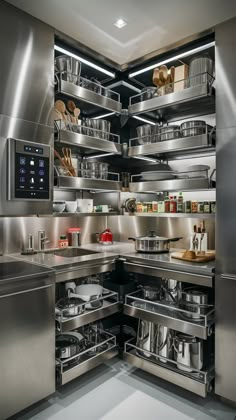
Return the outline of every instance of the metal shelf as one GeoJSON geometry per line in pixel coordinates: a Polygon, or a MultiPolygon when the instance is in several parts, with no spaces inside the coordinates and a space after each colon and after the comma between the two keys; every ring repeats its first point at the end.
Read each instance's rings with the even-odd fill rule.
{"type": "Polygon", "coordinates": [[[91,217],[98,216],[106,216],[119,215],[119,213],[117,212],[92,212],[86,213],[74,212],[72,213],[68,212],[64,212],[58,213],[54,212],[54,213],[46,215],[39,215],[39,217],[86,217],[84,216],[88,217],[93,216],[91,217]]]}
{"type": "Polygon", "coordinates": [[[78,377],[99,365],[112,358],[118,354],[116,342],[116,337],[105,331],[100,331],[103,336],[103,340],[95,346],[87,348],[87,349],[70,358],[64,359],[62,360],[58,359],[56,360],[57,376],[57,382],[59,385],[63,385],[78,377]],[[77,357],[79,359],[78,363],[73,366],[68,368],[66,365],[70,362],[76,361],[77,357]],[[88,355],[93,351],[98,352],[94,356],[88,355]]]}
{"type": "Polygon", "coordinates": [[[212,85],[213,78],[211,77],[208,82],[195,86],[188,87],[181,91],[171,93],[161,96],[157,96],[148,100],[140,102],[140,94],[130,98],[130,104],[128,108],[129,114],[132,116],[148,113],[155,111],[153,116],[159,119],[173,121],[182,119],[186,117],[190,118],[193,116],[203,115],[207,113],[209,114],[215,112],[215,91],[212,85]]]}
{"type": "Polygon", "coordinates": [[[214,188],[214,182],[212,182],[207,178],[187,178],[183,179],[174,179],[168,180],[152,181],[148,181],[132,182],[129,184],[130,192],[143,192],[174,191],[200,191],[212,189],[214,188]]]}
{"type": "Polygon", "coordinates": [[[61,190],[80,190],[103,191],[120,191],[122,186],[121,182],[117,181],[109,180],[96,179],[76,177],[63,176],[59,176],[55,178],[57,183],[56,187],[61,190]]]}
{"type": "MultiPolygon", "coordinates": [[[[215,219],[215,214],[213,213],[134,213],[135,216],[142,217],[151,217],[170,218],[189,218],[208,219],[215,219]]],[[[128,212],[127,215],[129,214],[128,212]]]]}
{"type": "MultiPolygon", "coordinates": [[[[101,108],[117,113],[121,113],[122,107],[118,93],[106,89],[100,85],[98,85],[98,89],[100,89],[103,93],[107,92],[111,97],[115,96],[116,100],[102,94],[99,94],[92,90],[90,90],[78,85],[76,85],[63,79],[62,73],[57,75],[57,80],[56,93],[65,95],[85,102],[93,105],[99,108],[101,108]]],[[[82,84],[84,79],[86,84],[88,82],[86,79],[80,78],[80,84],[82,84]]],[[[94,83],[90,82],[91,85],[97,85],[94,83]]]]}
{"type": "Polygon", "coordinates": [[[128,151],[128,157],[147,156],[167,154],[173,156],[177,154],[185,155],[199,153],[205,153],[215,152],[215,141],[212,135],[205,133],[205,134],[194,136],[188,137],[184,137],[166,141],[162,141],[140,145],[138,143],[140,140],[140,138],[130,139],[128,151]]]}
{"type": "Polygon", "coordinates": [[[67,144],[77,149],[76,150],[84,155],[95,155],[99,152],[107,153],[111,153],[115,155],[122,155],[122,147],[120,143],[120,138],[118,135],[107,133],[101,133],[105,136],[106,134],[109,139],[110,140],[106,140],[98,137],[93,137],[74,130],[78,130],[82,131],[83,127],[78,125],[71,124],[60,120],[61,121],[55,121],[56,133],[56,137],[55,142],[59,144],[67,144]],[[66,123],[66,129],[64,127],[66,123]]]}
{"type": "MultiPolygon", "coordinates": [[[[124,360],[134,366],[156,376],[192,392],[202,397],[206,397],[208,392],[212,391],[212,386],[211,384],[214,378],[214,368],[212,367],[204,371],[185,372],[177,368],[176,363],[177,362],[167,359],[165,364],[158,360],[158,356],[153,353],[145,351],[145,353],[149,353],[150,357],[148,359],[140,356],[141,349],[136,346],[133,339],[125,343],[125,349],[123,355],[124,360]]],[[[161,356],[162,360],[166,358],[161,356]]]]}
{"type": "Polygon", "coordinates": [[[83,326],[109,316],[117,312],[119,312],[120,308],[120,303],[118,297],[118,293],[109,291],[107,294],[101,298],[97,299],[97,301],[103,301],[103,306],[100,308],[92,310],[87,310],[80,315],[73,317],[69,317],[63,316],[63,309],[60,313],[56,314],[56,318],[57,330],[61,332],[66,332],[83,326]]]}
{"type": "Polygon", "coordinates": [[[124,313],[130,316],[159,324],[164,325],[174,330],[198,337],[206,340],[212,333],[212,327],[214,323],[214,307],[209,306],[207,314],[199,316],[201,320],[195,320],[189,317],[194,313],[179,308],[176,306],[164,304],[161,302],[155,302],[144,300],[142,290],[140,290],[125,296],[124,313]]]}

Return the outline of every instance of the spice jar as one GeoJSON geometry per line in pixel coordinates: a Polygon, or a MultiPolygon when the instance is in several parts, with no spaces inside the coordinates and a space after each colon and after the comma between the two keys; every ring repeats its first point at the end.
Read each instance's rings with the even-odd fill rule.
{"type": "Polygon", "coordinates": [[[204,213],[210,213],[210,209],[211,211],[210,206],[210,202],[209,201],[205,201],[204,204],[204,213]]]}
{"type": "Polygon", "coordinates": [[[145,203],[147,204],[147,211],[148,213],[152,213],[153,212],[152,203],[153,202],[149,202],[145,203]]]}
{"type": "Polygon", "coordinates": [[[198,201],[194,200],[192,200],[191,203],[191,213],[197,213],[198,211],[198,201]]]}
{"type": "Polygon", "coordinates": [[[210,203],[210,209],[211,213],[215,214],[216,212],[216,202],[214,201],[210,203]]]}
{"type": "Polygon", "coordinates": [[[153,201],[152,204],[152,211],[155,213],[159,212],[158,211],[158,202],[157,201],[153,201]]]}
{"type": "Polygon", "coordinates": [[[169,196],[166,196],[165,199],[165,203],[164,201],[165,205],[165,211],[164,209],[165,213],[169,213],[170,211],[170,200],[169,196]]]}
{"type": "Polygon", "coordinates": [[[159,201],[158,204],[158,213],[164,213],[165,211],[165,202],[163,201],[159,201]]]}
{"type": "Polygon", "coordinates": [[[186,201],[185,204],[185,213],[191,213],[191,201],[186,201]]]}
{"type": "Polygon", "coordinates": [[[204,202],[198,202],[198,208],[197,212],[200,213],[204,213],[204,202]]]}
{"type": "Polygon", "coordinates": [[[136,212],[138,213],[142,213],[143,209],[142,203],[141,202],[137,202],[136,205],[136,212]]]}

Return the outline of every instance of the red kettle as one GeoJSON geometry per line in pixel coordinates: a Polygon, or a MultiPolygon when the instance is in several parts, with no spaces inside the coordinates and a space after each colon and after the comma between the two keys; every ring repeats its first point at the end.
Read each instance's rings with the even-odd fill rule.
{"type": "Polygon", "coordinates": [[[112,245],[113,243],[113,235],[110,229],[105,229],[102,233],[98,234],[98,242],[101,244],[108,245],[112,245]]]}

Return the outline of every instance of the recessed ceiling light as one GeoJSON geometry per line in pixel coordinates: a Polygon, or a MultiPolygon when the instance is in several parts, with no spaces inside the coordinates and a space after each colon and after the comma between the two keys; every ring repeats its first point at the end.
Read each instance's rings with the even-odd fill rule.
{"type": "Polygon", "coordinates": [[[121,18],[120,18],[114,23],[114,27],[115,26],[120,29],[127,25],[127,22],[125,21],[121,18]]]}

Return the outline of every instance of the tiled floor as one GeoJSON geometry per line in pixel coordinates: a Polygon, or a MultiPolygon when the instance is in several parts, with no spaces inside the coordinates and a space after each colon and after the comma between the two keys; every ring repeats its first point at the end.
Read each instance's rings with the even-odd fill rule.
{"type": "Polygon", "coordinates": [[[13,418],[19,420],[90,420],[214,420],[233,420],[236,415],[236,410],[219,402],[214,396],[203,399],[144,372],[136,370],[118,359],[110,361],[107,365],[103,365],[61,388],[54,396],[21,415],[13,418]]]}

